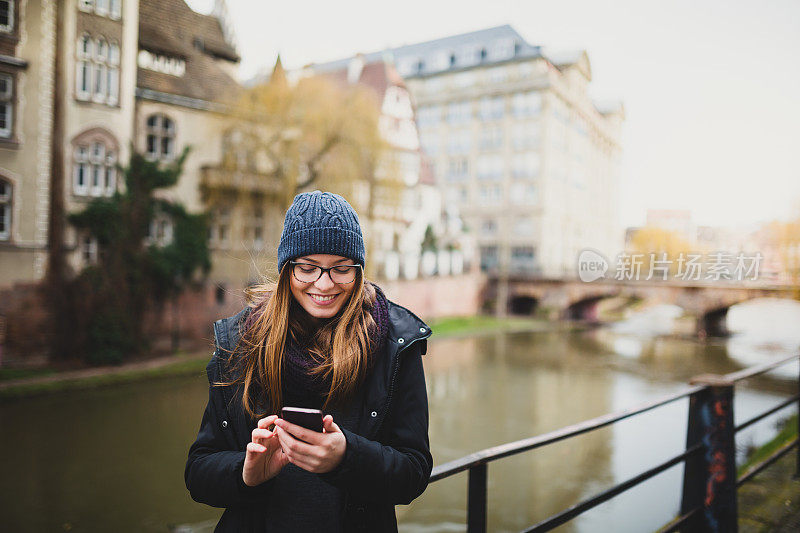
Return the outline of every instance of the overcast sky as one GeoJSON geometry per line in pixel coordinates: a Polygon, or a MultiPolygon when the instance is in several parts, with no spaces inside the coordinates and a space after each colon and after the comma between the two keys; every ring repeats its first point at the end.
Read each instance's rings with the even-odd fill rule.
{"type": "MultiPolygon", "coordinates": [[[[278,52],[288,68],[441,37],[509,23],[531,44],[557,49],[586,48],[593,68],[592,96],[621,99],[627,112],[624,131],[620,222],[624,225],[642,225],[647,208],[689,208],[698,224],[732,226],[800,214],[800,2],[795,0],[745,1],[737,0],[687,0],[659,1],[627,0],[477,1],[408,0],[401,2],[368,0],[311,1],[227,0],[242,57],[241,76],[245,79],[272,65],[278,52]]],[[[187,0],[196,11],[210,12],[215,0],[187,0]]]]}

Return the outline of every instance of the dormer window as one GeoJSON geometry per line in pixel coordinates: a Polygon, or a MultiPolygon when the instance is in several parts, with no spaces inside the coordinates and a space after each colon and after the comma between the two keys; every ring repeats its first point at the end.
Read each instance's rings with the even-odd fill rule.
{"type": "Polygon", "coordinates": [[[145,50],[140,50],[137,57],[137,64],[139,68],[167,74],[178,77],[182,77],[185,72],[185,63],[184,59],[159,54],[145,50]]]}
{"type": "Polygon", "coordinates": [[[121,0],[78,0],[78,8],[82,11],[89,13],[94,12],[96,15],[110,18],[117,21],[121,16],[121,0]]]}

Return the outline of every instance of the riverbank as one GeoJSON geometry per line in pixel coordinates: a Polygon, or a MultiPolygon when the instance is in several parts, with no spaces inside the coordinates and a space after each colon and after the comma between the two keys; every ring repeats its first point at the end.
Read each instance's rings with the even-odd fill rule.
{"type": "MultiPolygon", "coordinates": [[[[210,352],[188,353],[182,352],[174,355],[133,362],[115,366],[94,367],[60,372],[50,368],[36,369],[0,369],[0,401],[63,391],[99,387],[147,379],[161,378],[195,374],[202,374],[210,357],[210,352]]],[[[538,319],[511,317],[501,319],[491,316],[480,315],[472,317],[456,317],[440,319],[429,322],[436,338],[479,335],[502,331],[506,332],[527,331],[543,331],[553,329],[580,327],[560,324],[538,319]]]]}
{"type": "MultiPolygon", "coordinates": [[[[800,477],[797,477],[797,450],[793,449],[775,463],[764,470],[738,489],[739,531],[743,533],[792,532],[800,531],[800,477]]],[[[752,465],[762,461],[771,454],[797,437],[798,433],[798,416],[794,415],[774,439],[757,450],[739,470],[739,476],[752,465]]]]}

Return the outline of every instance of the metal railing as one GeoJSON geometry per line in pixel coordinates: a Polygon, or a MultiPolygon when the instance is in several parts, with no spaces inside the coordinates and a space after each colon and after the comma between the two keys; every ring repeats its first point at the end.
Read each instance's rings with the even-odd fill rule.
{"type": "MultiPolygon", "coordinates": [[[[677,531],[737,531],[737,508],[736,489],[797,446],[797,437],[736,479],[735,433],[791,405],[796,405],[800,413],[800,393],[737,426],[734,425],[733,410],[734,384],[767,372],[787,363],[800,359],[800,354],[778,360],[725,375],[702,375],[692,379],[688,388],[626,410],[605,415],[541,435],[485,449],[434,468],[430,477],[431,483],[468,470],[467,533],[483,533],[487,526],[487,469],[490,462],[577,436],[615,423],[687,397],[689,401],[689,408],[686,447],[683,452],[590,498],[582,501],[524,530],[526,533],[548,531],[567,522],[598,505],[680,463],[684,464],[683,486],[680,515],[663,527],[662,533],[677,531]]],[[[796,473],[800,476],[800,448],[798,448],[796,473]]]]}

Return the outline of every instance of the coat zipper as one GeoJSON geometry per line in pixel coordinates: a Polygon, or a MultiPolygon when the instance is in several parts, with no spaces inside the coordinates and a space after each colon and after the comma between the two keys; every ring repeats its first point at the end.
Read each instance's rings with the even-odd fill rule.
{"type": "Polygon", "coordinates": [[[389,409],[391,403],[396,377],[399,370],[400,358],[400,354],[412,346],[415,342],[429,338],[432,334],[428,332],[428,335],[421,337],[415,339],[407,345],[398,350],[396,359],[394,365],[393,373],[387,397],[386,407],[378,423],[374,436],[377,436],[382,426],[385,416],[389,409]]]}

